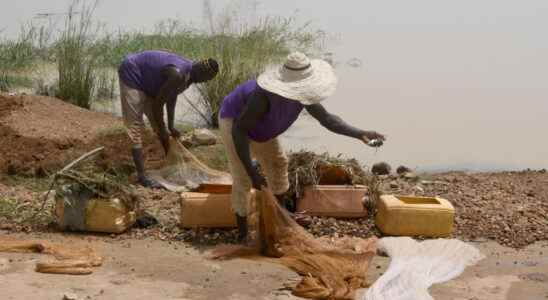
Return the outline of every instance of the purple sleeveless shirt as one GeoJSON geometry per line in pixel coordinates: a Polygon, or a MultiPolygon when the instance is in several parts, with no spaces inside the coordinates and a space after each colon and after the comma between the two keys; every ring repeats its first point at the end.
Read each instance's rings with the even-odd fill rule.
{"type": "MultiPolygon", "coordinates": [[[[176,67],[182,75],[189,74],[193,63],[189,60],[170,52],[151,50],[128,55],[119,67],[118,72],[120,80],[129,87],[142,91],[149,97],[156,97],[160,89],[166,80],[161,74],[161,70],[168,65],[172,65],[176,67]]],[[[177,95],[169,95],[172,97],[177,95]]]]}
{"type": "MultiPolygon", "coordinates": [[[[303,109],[304,105],[297,101],[291,100],[269,92],[264,93],[270,102],[270,109],[259,121],[255,128],[248,132],[248,137],[252,140],[258,142],[265,142],[276,137],[286,131],[297,119],[300,113],[303,109]]],[[[219,114],[221,118],[230,118],[234,119],[239,117],[245,105],[254,91],[258,89],[265,91],[258,86],[256,80],[250,80],[245,83],[240,85],[224,98],[219,114]]]]}

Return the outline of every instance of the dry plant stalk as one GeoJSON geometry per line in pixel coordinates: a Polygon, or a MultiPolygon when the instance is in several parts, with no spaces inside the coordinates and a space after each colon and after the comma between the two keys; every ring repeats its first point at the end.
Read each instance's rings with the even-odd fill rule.
{"type": "Polygon", "coordinates": [[[321,181],[325,180],[330,182],[337,181],[329,184],[364,184],[364,178],[367,174],[355,159],[343,159],[339,157],[330,156],[328,153],[318,154],[308,151],[298,151],[289,154],[289,162],[288,171],[290,186],[289,194],[296,198],[300,198],[306,186],[311,185],[322,184],[321,181]],[[331,176],[327,173],[338,173],[337,176],[331,176]],[[329,177],[338,177],[336,178],[325,178],[325,174],[329,177]]]}
{"type": "Polygon", "coordinates": [[[50,261],[38,262],[35,271],[43,273],[63,274],[76,275],[84,275],[93,273],[93,267],[102,266],[103,258],[96,253],[91,247],[73,247],[62,244],[56,244],[45,241],[39,240],[24,241],[9,239],[0,239],[0,252],[27,253],[40,253],[52,255],[58,260],[50,261]]]}
{"type": "Polygon", "coordinates": [[[382,190],[382,180],[378,175],[372,174],[363,178],[367,187],[367,189],[365,205],[368,210],[373,216],[376,210],[376,205],[379,201],[380,197],[383,193],[382,190]]]}

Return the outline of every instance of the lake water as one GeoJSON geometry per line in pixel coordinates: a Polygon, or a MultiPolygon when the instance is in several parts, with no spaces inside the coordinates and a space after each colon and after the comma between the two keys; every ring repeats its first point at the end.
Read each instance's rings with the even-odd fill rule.
{"type": "MultiPolygon", "coordinates": [[[[474,170],[548,168],[548,41],[545,37],[548,26],[548,2],[543,0],[517,1],[486,0],[481,2],[468,0],[450,2],[430,0],[404,1],[297,1],[280,0],[260,3],[245,1],[254,13],[242,16],[252,21],[259,15],[294,15],[303,20],[312,20],[314,25],[336,37],[329,40],[328,45],[336,60],[339,85],[336,94],[324,102],[327,108],[355,126],[378,131],[387,135],[387,144],[377,152],[359,142],[329,133],[314,121],[303,118],[283,137],[284,144],[291,149],[304,148],[355,157],[367,165],[383,159],[395,166],[402,164],[422,170],[465,169],[474,170]],[[362,62],[359,68],[346,63],[352,60],[362,62]]],[[[150,28],[154,22],[170,17],[178,17],[200,25],[202,18],[202,1],[174,1],[158,0],[153,2],[103,1],[96,14],[111,28],[150,28]]],[[[0,27],[8,36],[17,30],[16,21],[27,19],[36,13],[62,11],[67,1],[20,0],[7,3],[0,14],[0,27]]],[[[214,1],[215,9],[227,1],[214,1]]]]}

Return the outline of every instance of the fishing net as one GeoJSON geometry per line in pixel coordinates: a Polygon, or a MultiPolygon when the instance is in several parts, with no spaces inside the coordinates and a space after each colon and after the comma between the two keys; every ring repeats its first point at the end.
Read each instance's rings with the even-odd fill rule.
{"type": "Polygon", "coordinates": [[[212,258],[226,258],[242,256],[257,258],[259,253],[266,256],[268,260],[285,265],[302,276],[302,280],[293,288],[293,295],[313,299],[354,299],[355,291],[368,286],[365,276],[372,258],[376,252],[376,238],[371,238],[366,240],[357,238],[348,238],[328,243],[320,239],[316,239],[295,222],[284,209],[279,206],[273,193],[267,189],[258,194],[258,214],[254,214],[255,220],[250,221],[250,226],[254,227],[254,239],[249,247],[218,247],[212,254],[212,258]]]}
{"type": "Polygon", "coordinates": [[[387,270],[367,291],[361,300],[433,300],[427,289],[433,284],[447,281],[456,277],[462,273],[466,267],[475,264],[484,257],[476,248],[456,239],[437,239],[418,242],[408,237],[388,237],[379,240],[379,249],[390,256],[391,261],[387,270]]]}
{"type": "Polygon", "coordinates": [[[0,252],[27,253],[39,253],[48,254],[53,256],[58,260],[52,261],[41,261],[36,264],[36,272],[45,273],[80,275],[91,274],[93,271],[93,267],[97,267],[102,264],[103,258],[96,253],[93,249],[87,246],[82,247],[70,246],[63,244],[55,244],[47,241],[37,240],[25,241],[2,238],[0,240],[0,252]]]}
{"type": "Polygon", "coordinates": [[[176,192],[186,191],[190,189],[195,189],[203,183],[208,183],[231,184],[232,180],[230,174],[213,169],[207,166],[199,160],[178,140],[171,139],[166,161],[168,165],[158,170],[150,171],[148,175],[168,190],[176,192]]]}

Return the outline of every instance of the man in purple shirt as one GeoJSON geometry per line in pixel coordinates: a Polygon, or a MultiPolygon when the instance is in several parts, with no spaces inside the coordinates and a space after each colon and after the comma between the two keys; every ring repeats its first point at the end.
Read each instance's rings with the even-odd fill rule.
{"type": "Polygon", "coordinates": [[[219,114],[219,122],[222,140],[227,150],[230,169],[233,180],[232,193],[232,206],[236,214],[239,231],[239,241],[245,242],[247,235],[247,208],[250,188],[260,189],[267,184],[282,203],[283,195],[289,188],[287,169],[288,162],[277,138],[293,124],[304,109],[327,129],[335,133],[358,139],[372,147],[380,147],[385,139],[383,135],[373,131],[365,131],[348,125],[338,116],[328,113],[319,102],[330,96],[335,91],[337,80],[332,68],[327,62],[320,60],[311,60],[303,53],[296,52],[289,54],[284,64],[270,69],[260,75],[257,80],[251,80],[239,86],[224,99],[219,114]],[[252,155],[257,159],[267,179],[261,176],[251,160],[252,155]]]}
{"type": "Polygon", "coordinates": [[[199,83],[209,81],[215,77],[219,69],[217,62],[210,58],[202,61],[194,62],[170,52],[152,50],[128,55],[121,64],[118,71],[119,76],[122,111],[125,124],[128,130],[128,134],[132,142],[132,155],[136,168],[139,183],[145,187],[160,188],[159,184],[148,177],[145,173],[141,134],[144,127],[143,114],[146,116],[155,132],[158,136],[166,153],[168,152],[169,142],[169,135],[178,138],[181,134],[174,128],[174,118],[177,96],[185,90],[193,83],[199,83]],[[164,120],[164,104],[167,109],[169,134],[166,128],[164,120]]]}

